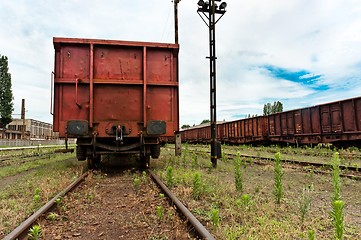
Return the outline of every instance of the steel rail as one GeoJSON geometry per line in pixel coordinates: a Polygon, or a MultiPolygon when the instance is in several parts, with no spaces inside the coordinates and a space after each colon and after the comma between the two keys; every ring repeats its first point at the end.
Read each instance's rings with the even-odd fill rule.
{"type": "Polygon", "coordinates": [[[47,153],[38,154],[26,155],[16,155],[9,157],[4,158],[0,158],[0,167],[4,166],[8,166],[13,165],[12,163],[20,164],[24,163],[31,162],[38,160],[45,159],[50,156],[54,154],[62,153],[64,152],[49,152],[47,153]],[[22,159],[28,159],[26,160],[21,160],[23,161],[18,160],[21,158],[22,159]],[[36,158],[37,159],[32,159],[32,158],[36,158]]]}
{"type": "Polygon", "coordinates": [[[61,145],[33,145],[35,146],[30,146],[14,147],[10,147],[0,148],[0,152],[3,151],[9,151],[26,150],[32,149],[47,148],[62,148],[65,146],[61,145]]]}
{"type": "MultiPolygon", "coordinates": [[[[295,163],[304,166],[312,166],[321,167],[328,166],[332,167],[332,165],[328,163],[323,163],[311,162],[296,160],[285,159],[281,159],[282,162],[291,163],[295,163]]],[[[265,160],[269,160],[273,161],[273,158],[271,157],[265,157],[249,155],[245,154],[241,154],[240,156],[249,158],[265,160]]],[[[357,172],[361,172],[361,169],[358,167],[341,165],[338,167],[342,170],[349,170],[357,172]]],[[[231,156],[235,156],[235,154],[227,153],[227,155],[231,156]]]]}
{"type": "MultiPolygon", "coordinates": [[[[327,163],[322,163],[308,162],[296,160],[293,160],[281,159],[281,162],[300,165],[301,166],[314,166],[318,168],[326,167],[330,167],[330,171],[332,169],[332,165],[327,163]]],[[[239,156],[256,159],[260,159],[266,161],[274,161],[274,159],[269,157],[261,157],[249,155],[242,154],[239,156]]],[[[342,177],[349,178],[354,180],[361,181],[361,176],[341,173],[340,176],[342,177]]],[[[338,167],[342,170],[348,170],[346,169],[356,172],[360,172],[360,169],[356,167],[349,167],[342,165],[338,167]]],[[[320,171],[314,170],[314,173],[327,174],[331,173],[330,172],[324,171],[320,171]]],[[[265,162],[256,162],[259,164],[268,164],[265,162]]],[[[226,154],[233,157],[236,156],[233,154],[228,154],[230,153],[226,154]]]]}
{"type": "MultiPolygon", "coordinates": [[[[313,166],[319,168],[325,167],[329,167],[331,171],[332,167],[332,164],[326,163],[309,162],[297,160],[283,159],[281,159],[281,162],[300,165],[301,166],[313,166]]],[[[245,154],[242,154],[239,156],[247,158],[259,159],[263,161],[273,161],[275,160],[271,157],[265,157],[249,155],[245,154]]],[[[338,167],[342,170],[348,170],[354,172],[359,173],[361,172],[361,168],[359,167],[351,166],[341,165],[338,167]]],[[[340,176],[343,177],[353,179],[359,181],[361,181],[361,176],[349,174],[345,174],[341,173],[340,176]]],[[[316,173],[326,174],[330,172],[320,171],[313,171],[316,173]]],[[[236,154],[228,153],[224,153],[227,155],[232,157],[236,156],[236,154]]],[[[265,162],[256,162],[259,164],[268,164],[265,162]]],[[[198,150],[189,149],[189,151],[196,151],[198,150]]],[[[204,152],[209,153],[209,151],[198,151],[200,152],[204,152]]]]}
{"type": "Polygon", "coordinates": [[[6,240],[11,240],[16,239],[25,235],[28,230],[32,225],[42,214],[46,212],[52,207],[55,205],[57,199],[63,196],[73,189],[74,188],[87,176],[89,172],[86,172],[77,179],[54,197],[42,207],[27,219],[23,222],[9,234],[3,239],[6,240]]]}
{"type": "Polygon", "coordinates": [[[216,240],[215,239],[209,232],[198,220],[178,199],[162,182],[151,170],[148,170],[154,180],[162,190],[170,198],[172,202],[182,213],[191,224],[199,235],[201,237],[204,239],[212,240],[216,240]]]}
{"type": "MultiPolygon", "coordinates": [[[[294,159],[281,159],[281,163],[282,162],[297,164],[303,166],[310,166],[323,167],[327,166],[332,167],[332,165],[328,163],[324,163],[312,162],[302,161],[294,159]]],[[[241,157],[251,158],[255,159],[259,159],[268,161],[272,161],[275,160],[271,157],[267,157],[257,156],[245,154],[240,154],[241,157]]],[[[339,168],[342,170],[348,170],[356,172],[361,172],[361,167],[349,166],[344,165],[340,165],[339,168]]],[[[226,155],[231,156],[236,156],[236,154],[230,153],[225,153],[226,155]]],[[[191,151],[196,151],[198,150],[190,149],[188,150],[191,151]]],[[[204,152],[209,153],[209,151],[202,151],[202,150],[199,152],[204,152]]]]}

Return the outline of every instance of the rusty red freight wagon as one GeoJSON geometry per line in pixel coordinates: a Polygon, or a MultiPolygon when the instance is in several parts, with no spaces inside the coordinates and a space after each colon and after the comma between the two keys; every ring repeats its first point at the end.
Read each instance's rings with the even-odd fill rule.
{"type": "Polygon", "coordinates": [[[268,116],[268,136],[270,141],[295,143],[308,144],[329,143],[349,145],[358,145],[361,138],[361,97],[354,98],[328,103],[274,114],[268,116]]]}
{"type": "Polygon", "coordinates": [[[222,141],[228,143],[245,143],[262,142],[267,140],[267,127],[266,120],[268,119],[263,116],[257,116],[257,117],[242,119],[229,122],[222,123],[224,130],[222,141]]]}
{"type": "Polygon", "coordinates": [[[101,154],[116,153],[126,155],[138,155],[143,166],[149,163],[150,156],[157,158],[160,152],[159,137],[173,137],[179,126],[178,79],[178,44],[155,43],[109,40],[82,39],[70,38],[54,38],[55,58],[54,74],[53,79],[54,98],[53,117],[54,131],[59,132],[59,136],[63,138],[77,138],[77,159],[86,160],[92,165],[99,163],[101,154]]]}

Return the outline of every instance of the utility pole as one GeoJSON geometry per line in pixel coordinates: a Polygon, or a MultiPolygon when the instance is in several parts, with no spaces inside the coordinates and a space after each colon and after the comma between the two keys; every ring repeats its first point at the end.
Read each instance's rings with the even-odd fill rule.
{"type": "Polygon", "coordinates": [[[210,57],[206,57],[210,59],[210,107],[211,129],[211,160],[213,167],[217,167],[217,159],[220,158],[221,152],[221,146],[217,139],[217,132],[216,109],[216,50],[215,25],[225,13],[225,9],[228,5],[223,1],[219,6],[214,2],[219,2],[222,0],[209,0],[209,2],[205,2],[202,0],[198,0],[198,8],[197,12],[209,28],[209,47],[210,57]],[[221,15],[216,21],[216,14],[221,14],[221,15]],[[204,20],[208,18],[208,22],[204,20]],[[200,14],[202,12],[203,16],[200,14]]]}
{"type": "MultiPolygon", "coordinates": [[[[175,36],[175,44],[179,44],[178,31],[178,3],[182,0],[173,0],[174,6],[174,18],[175,36]]],[[[175,134],[175,156],[180,156],[181,154],[181,135],[179,131],[178,130],[175,134]]],[[[179,82],[179,66],[177,69],[176,77],[179,82]]],[[[178,97],[178,101],[179,103],[179,99],[178,97]]],[[[178,107],[179,109],[179,104],[178,107]]]]}
{"type": "Polygon", "coordinates": [[[178,36],[178,3],[182,0],[173,0],[174,4],[174,16],[175,32],[175,43],[177,44],[179,43],[178,36]]]}

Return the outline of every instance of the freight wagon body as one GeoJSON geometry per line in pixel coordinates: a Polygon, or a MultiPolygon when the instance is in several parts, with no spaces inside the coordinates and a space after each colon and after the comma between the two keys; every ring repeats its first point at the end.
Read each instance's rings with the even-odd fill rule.
{"type": "Polygon", "coordinates": [[[65,138],[77,138],[77,156],[79,160],[87,159],[91,165],[98,163],[102,154],[117,153],[127,155],[139,155],[142,164],[145,165],[149,163],[150,156],[157,158],[160,152],[159,137],[169,138],[173,137],[179,126],[178,79],[178,52],[179,48],[177,44],[152,43],[108,40],[54,38],[55,58],[55,65],[53,81],[54,92],[53,96],[54,100],[53,121],[54,131],[59,132],[59,136],[65,138]]]}
{"type": "MultiPolygon", "coordinates": [[[[293,110],[272,114],[267,116],[263,116],[226,122],[217,124],[217,137],[221,142],[230,143],[256,143],[254,142],[275,143],[310,144],[329,143],[342,146],[361,146],[361,97],[349,99],[293,110]]],[[[182,140],[193,142],[210,142],[210,127],[197,127],[182,131],[182,140]]]]}
{"type": "Polygon", "coordinates": [[[267,140],[267,129],[266,118],[262,116],[255,117],[228,122],[223,123],[221,127],[223,130],[221,137],[222,142],[235,143],[246,143],[261,142],[267,140]]]}
{"type": "Polygon", "coordinates": [[[361,137],[361,97],[358,97],[319,105],[270,115],[268,117],[268,136],[270,141],[311,144],[326,143],[340,143],[345,142],[360,141],[361,137]]]}

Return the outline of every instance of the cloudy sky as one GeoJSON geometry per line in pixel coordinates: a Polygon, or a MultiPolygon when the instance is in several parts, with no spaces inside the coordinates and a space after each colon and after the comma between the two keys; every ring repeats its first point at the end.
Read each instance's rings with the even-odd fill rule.
{"type": "MultiPolygon", "coordinates": [[[[284,109],[289,110],[354,97],[361,95],[361,0],[269,0],[235,1],[228,0],[227,14],[216,25],[217,55],[217,120],[230,120],[242,118],[247,114],[262,114],[264,104],[268,102],[281,101],[284,105],[284,109]]],[[[8,57],[13,87],[15,114],[19,114],[21,109],[21,99],[26,98],[27,117],[51,123],[50,106],[50,74],[53,69],[54,59],[53,37],[69,37],[164,42],[174,42],[173,3],[169,0],[62,0],[1,0],[0,5],[0,54],[8,57]]],[[[197,13],[197,0],[182,0],[179,4],[180,79],[180,124],[198,124],[204,119],[209,119],[209,60],[205,58],[208,54],[208,29],[197,13]]]]}

